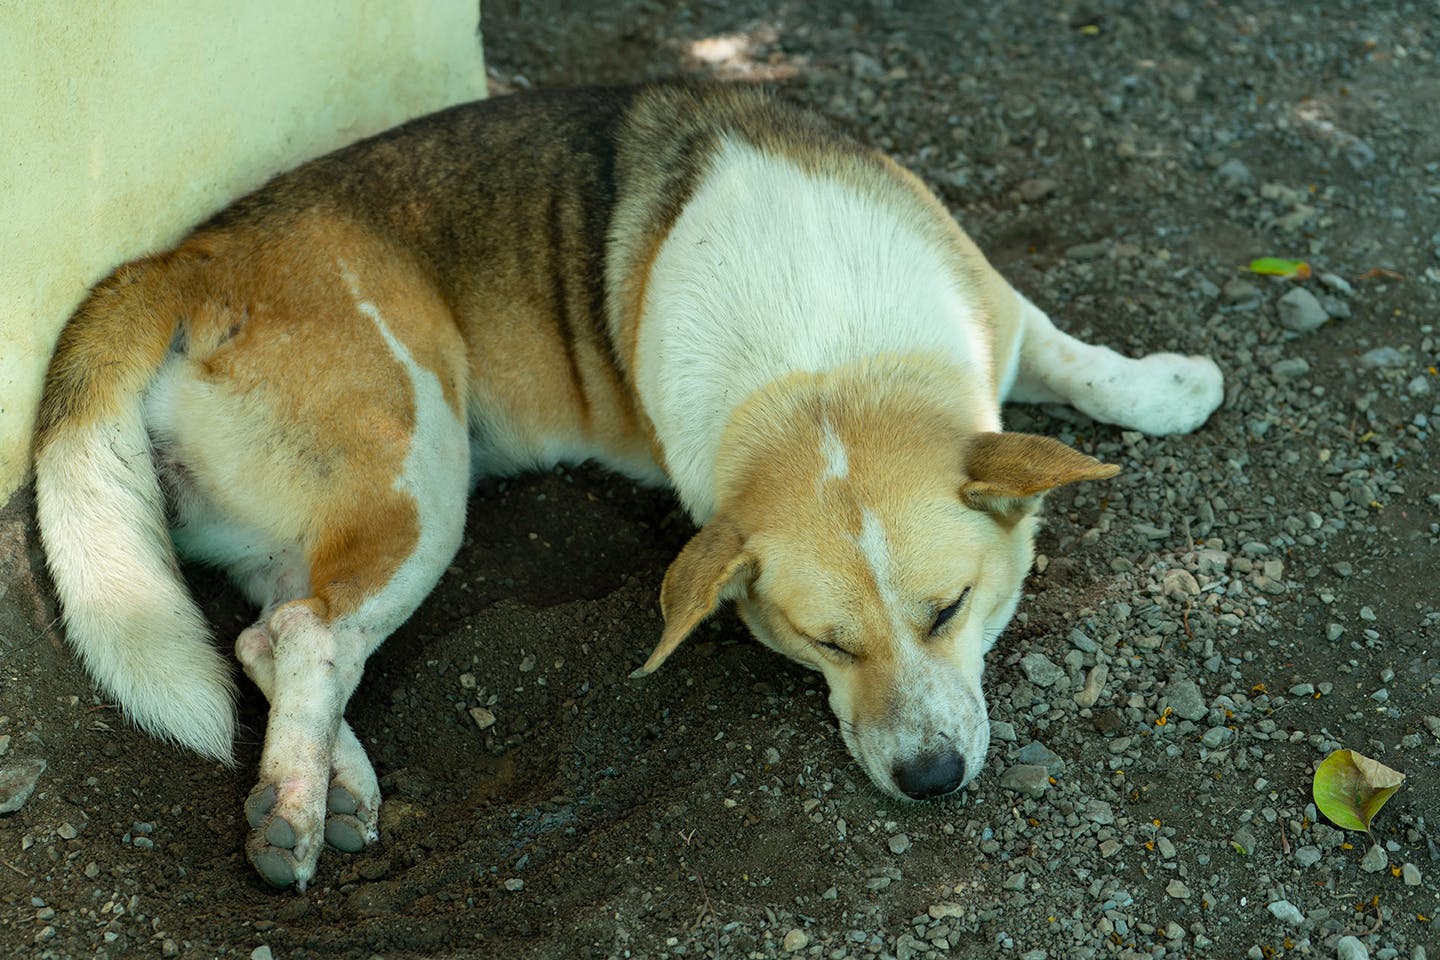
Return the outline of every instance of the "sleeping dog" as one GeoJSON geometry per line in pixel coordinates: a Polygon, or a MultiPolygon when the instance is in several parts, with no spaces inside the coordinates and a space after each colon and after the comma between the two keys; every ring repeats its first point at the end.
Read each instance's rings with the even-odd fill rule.
{"type": "Polygon", "coordinates": [[[369,654],[422,603],[460,546],[467,494],[477,478],[588,460],[673,489],[700,529],[667,570],[660,595],[664,632],[636,675],[656,670],[716,606],[730,599],[760,642],[824,674],[846,746],[881,791],[902,799],[953,793],[982,769],[990,735],[981,682],[985,653],[1011,617],[1032,559],[1036,509],[1045,490],[1117,471],[1050,438],[1001,431],[1001,401],[1067,402],[1097,420],[1156,435],[1196,430],[1222,400],[1222,375],[1210,360],[1164,353],[1133,360],[1067,336],[1000,276],[915,175],[756,88],[673,85],[518,95],[446,109],[298,167],[217,214],[172,250],[124,265],[96,286],[65,328],[49,370],[36,444],[37,515],[70,640],[95,680],[146,731],[228,762],[235,714],[230,674],[178,572],[177,557],[222,568],[261,612],[236,640],[236,657],[271,705],[257,784],[246,802],[249,860],[272,885],[306,887],[324,842],[352,852],[377,839],[378,780],[343,712],[369,654]]]}

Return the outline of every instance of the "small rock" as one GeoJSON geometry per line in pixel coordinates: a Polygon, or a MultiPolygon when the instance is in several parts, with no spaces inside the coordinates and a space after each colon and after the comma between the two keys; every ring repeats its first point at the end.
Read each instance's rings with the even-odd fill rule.
{"type": "Polygon", "coordinates": [[[20,810],[32,794],[47,765],[43,759],[34,759],[7,766],[0,770],[0,814],[10,814],[20,810]]]}
{"type": "Polygon", "coordinates": [[[1388,857],[1383,847],[1377,843],[1372,845],[1360,861],[1360,867],[1364,872],[1375,873],[1381,871],[1388,865],[1388,857]]]}
{"type": "Polygon", "coordinates": [[[1402,864],[1402,875],[1403,881],[1406,886],[1419,886],[1421,883],[1421,872],[1416,864],[1409,862],[1402,864]]]}
{"type": "Polygon", "coordinates": [[[496,720],[495,714],[487,708],[477,706],[470,708],[469,714],[479,730],[484,730],[490,728],[495,724],[496,720]]]}
{"type": "Polygon", "coordinates": [[[1364,943],[1354,935],[1346,935],[1336,942],[1337,960],[1368,960],[1369,956],[1368,950],[1364,943]]]}
{"type": "Polygon", "coordinates": [[[903,854],[911,848],[911,841],[907,834],[900,833],[889,837],[887,845],[891,852],[897,855],[903,854]]]}
{"type": "Polygon", "coordinates": [[[1246,165],[1238,159],[1233,158],[1224,162],[1220,167],[1215,170],[1214,177],[1224,186],[1233,190],[1238,190],[1253,184],[1254,180],[1253,175],[1246,165]]]}
{"type": "Polygon", "coordinates": [[[1394,347],[1382,346],[1368,351],[1360,356],[1359,361],[1360,366],[1367,369],[1400,367],[1406,365],[1408,361],[1405,355],[1394,347]]]}
{"type": "Polygon", "coordinates": [[[1166,702],[1175,713],[1185,719],[1196,721],[1204,718],[1209,711],[1201,692],[1195,682],[1188,680],[1170,683],[1166,688],[1165,693],[1166,702]]]}
{"type": "Polygon", "coordinates": [[[797,928],[793,928],[786,933],[782,943],[782,948],[787,952],[793,953],[804,949],[810,943],[810,938],[804,931],[797,928]]]}
{"type": "Polygon", "coordinates": [[[1108,859],[1118,852],[1122,848],[1122,844],[1118,841],[1112,838],[1102,842],[1099,846],[1099,851],[1102,857],[1108,859]]]}
{"type": "Polygon", "coordinates": [[[1065,676],[1065,671],[1042,653],[1036,652],[1025,655],[1020,662],[1022,670],[1031,683],[1043,688],[1052,686],[1065,676]]]}
{"type": "Polygon", "coordinates": [[[1188,899],[1191,894],[1187,885],[1182,881],[1178,879],[1174,879],[1169,882],[1166,887],[1166,893],[1171,897],[1177,899],[1188,899]]]}
{"type": "Polygon", "coordinates": [[[1197,580],[1189,571],[1182,569],[1173,569],[1166,572],[1162,580],[1162,594],[1167,597],[1184,600],[1200,593],[1200,586],[1197,580]]]}
{"type": "Polygon", "coordinates": [[[1051,776],[1056,776],[1065,770],[1065,761],[1043,744],[1036,741],[1029,742],[1016,753],[1017,763],[1038,765],[1044,767],[1051,776]]]}
{"type": "Polygon", "coordinates": [[[1029,764],[1016,764],[1005,771],[1000,780],[1000,787],[1037,798],[1043,795],[1050,785],[1048,772],[1044,766],[1029,764]]]}
{"type": "Polygon", "coordinates": [[[1304,358],[1294,357],[1280,360],[1270,366],[1270,373],[1277,382],[1288,382],[1302,377],[1310,371],[1310,365],[1304,358]]]}
{"type": "Polygon", "coordinates": [[[1227,303],[1234,304],[1246,303],[1255,300],[1259,297],[1259,288],[1245,280],[1238,278],[1233,278],[1225,283],[1222,289],[1222,296],[1227,303]]]}
{"type": "Polygon", "coordinates": [[[1344,629],[1342,625],[1332,622],[1327,627],[1327,638],[1331,643],[1337,640],[1344,634],[1344,629]]]}
{"type": "Polygon", "coordinates": [[[1332,292],[1345,297],[1351,297],[1354,293],[1354,287],[1341,276],[1328,272],[1319,274],[1319,279],[1322,285],[1332,292]]]}
{"type": "Polygon", "coordinates": [[[1054,193],[1059,184],[1053,179],[1042,177],[1041,178],[1027,179],[1019,184],[1018,189],[1021,199],[1028,203],[1033,203],[1043,199],[1054,193]]]}
{"type": "Polygon", "coordinates": [[[1201,737],[1202,744],[1207,748],[1212,750],[1217,749],[1230,741],[1235,735],[1233,730],[1223,726],[1215,726],[1207,730],[1201,737]]]}
{"type": "Polygon", "coordinates": [[[1304,923],[1305,918],[1303,912],[1290,901],[1281,899],[1270,903],[1267,908],[1274,917],[1284,923],[1297,927],[1304,923]]]}
{"type": "Polygon", "coordinates": [[[273,954],[271,948],[267,945],[260,945],[252,950],[250,954],[250,960],[273,960],[273,954]]]}
{"type": "Polygon", "coordinates": [[[1076,261],[1086,261],[1096,259],[1104,255],[1108,248],[1108,244],[1099,241],[1073,245],[1066,249],[1065,255],[1068,259],[1076,261]]]}
{"type": "Polygon", "coordinates": [[[162,957],[167,958],[179,957],[180,953],[180,948],[178,943],[174,940],[170,938],[165,938],[161,944],[162,957]]]}
{"type": "Polygon", "coordinates": [[[1108,666],[1104,663],[1099,663],[1089,671],[1082,690],[1072,696],[1078,706],[1085,708],[1094,707],[1103,692],[1108,675],[1108,666]]]}
{"type": "Polygon", "coordinates": [[[1407,392],[1412,396],[1417,397],[1427,395],[1431,392],[1432,388],[1429,378],[1424,375],[1418,375],[1407,383],[1407,392]]]}
{"type": "Polygon", "coordinates": [[[78,835],[79,831],[73,824],[66,822],[61,824],[56,833],[64,840],[74,840],[78,835]]]}
{"type": "Polygon", "coordinates": [[[1094,823],[1101,825],[1109,825],[1114,823],[1115,819],[1112,806],[1107,802],[1092,799],[1085,806],[1083,813],[1084,817],[1094,823]]]}
{"type": "Polygon", "coordinates": [[[1286,329],[1299,333],[1309,333],[1319,328],[1328,320],[1329,316],[1314,295],[1302,287],[1296,287],[1279,300],[1277,306],[1280,324],[1286,329]]]}
{"type": "Polygon", "coordinates": [[[991,733],[992,739],[1003,742],[1015,742],[1018,738],[1013,724],[1007,721],[995,720],[991,722],[991,733]]]}
{"type": "Polygon", "coordinates": [[[1322,858],[1322,853],[1319,847],[1314,845],[1306,845],[1298,848],[1295,853],[1295,861],[1303,868],[1308,868],[1318,862],[1322,858]]]}
{"type": "Polygon", "coordinates": [[[510,892],[517,892],[523,890],[524,886],[524,881],[520,878],[509,878],[504,881],[503,885],[504,889],[510,892]]]}
{"type": "Polygon", "coordinates": [[[936,920],[961,917],[965,916],[965,909],[963,905],[953,902],[944,902],[931,905],[928,909],[928,914],[931,918],[936,920]]]}

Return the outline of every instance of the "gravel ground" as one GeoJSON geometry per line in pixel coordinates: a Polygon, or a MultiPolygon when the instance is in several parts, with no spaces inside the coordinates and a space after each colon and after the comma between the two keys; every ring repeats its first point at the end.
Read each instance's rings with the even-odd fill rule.
{"type": "MultiPolygon", "coordinates": [[[[508,0],[485,4],[487,52],[498,90],[694,73],[768,80],[893,154],[928,180],[1007,275],[1071,331],[1134,352],[1170,349],[1211,354],[1228,374],[1227,405],[1196,435],[1160,440],[1101,427],[1066,409],[1012,408],[1009,426],[1053,435],[1125,467],[1117,480],[1052,496],[1026,601],[988,665],[994,741],[988,770],[955,801],[900,807],[877,793],[846,755],[816,679],[757,647],[730,616],[718,618],[650,680],[626,680],[658,634],[658,580],[690,529],[671,499],[587,469],[509,481],[476,497],[464,549],[434,598],[374,659],[349,715],[382,775],[384,840],[359,857],[327,853],[314,889],[302,895],[269,892],[243,862],[240,807],[256,758],[264,704],[250,690],[241,712],[250,727],[237,769],[211,768],[141,736],[99,700],[59,641],[24,497],[0,515],[0,800],[0,820],[0,948],[17,956],[892,957],[1440,957],[1440,442],[1440,330],[1440,15],[1431,3],[1024,2],[981,4],[615,2],[594,10],[508,0]],[[1367,836],[1330,827],[1309,802],[1315,764],[1337,747],[1355,748],[1409,775],[1367,836]],[[1254,276],[1240,268],[1256,256],[1303,257],[1315,270],[1305,283],[1254,276]]],[[[246,614],[223,586],[197,573],[194,585],[227,638],[246,614]]]]}

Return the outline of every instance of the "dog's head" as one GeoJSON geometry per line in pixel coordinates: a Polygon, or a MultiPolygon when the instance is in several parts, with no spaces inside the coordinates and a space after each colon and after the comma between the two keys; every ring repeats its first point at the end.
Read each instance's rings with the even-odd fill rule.
{"type": "Polygon", "coordinates": [[[1118,471],[1053,440],[1033,435],[977,431],[963,401],[963,384],[939,371],[900,365],[875,365],[856,376],[800,376],[742,407],[725,433],[719,469],[720,507],[670,566],[662,587],[663,637],[638,675],[653,671],[721,601],[732,598],[748,627],[764,644],[824,674],[847,747],[881,789],[898,798],[921,799],[953,792],[982,768],[989,742],[989,723],[981,686],[985,655],[1013,614],[1032,561],[1036,511],[1044,491],[1073,481],[1111,477],[1118,471]]]}

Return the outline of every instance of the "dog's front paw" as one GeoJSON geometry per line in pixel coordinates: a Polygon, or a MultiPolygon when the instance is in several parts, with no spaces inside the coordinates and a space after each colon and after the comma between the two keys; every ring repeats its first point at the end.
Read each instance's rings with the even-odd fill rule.
{"type": "Polygon", "coordinates": [[[253,789],[245,803],[246,818],[251,830],[246,845],[246,853],[253,866],[265,881],[278,888],[294,887],[303,891],[314,876],[323,840],[324,794],[314,798],[304,784],[289,783],[280,785],[262,782],[253,789]]]}
{"type": "Polygon", "coordinates": [[[1075,406],[1093,418],[1155,436],[1192,432],[1201,426],[1224,400],[1224,378],[1218,366],[1209,357],[1159,353],[1127,362],[1126,368],[1089,383],[1089,395],[1075,398],[1075,406]]]}

